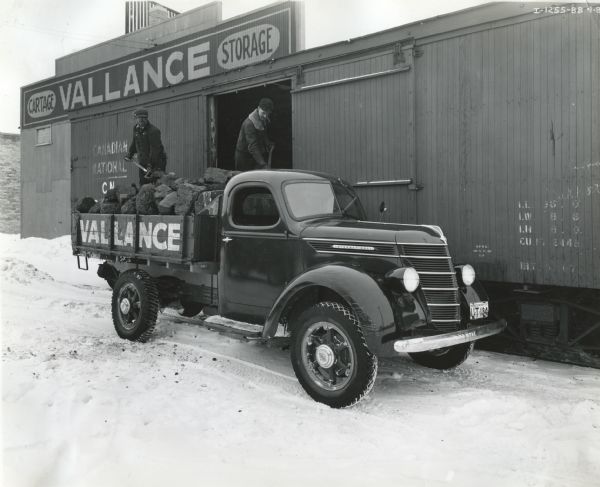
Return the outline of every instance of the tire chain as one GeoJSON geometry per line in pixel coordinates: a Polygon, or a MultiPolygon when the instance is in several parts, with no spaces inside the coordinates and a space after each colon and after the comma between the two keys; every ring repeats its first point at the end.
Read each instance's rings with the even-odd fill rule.
{"type": "Polygon", "coordinates": [[[134,274],[135,278],[141,281],[144,288],[145,294],[148,301],[148,311],[153,318],[152,320],[152,324],[135,340],[142,343],[147,342],[153,333],[158,319],[159,299],[158,290],[151,277],[148,273],[142,270],[137,270],[134,274]]]}
{"type": "MultiPolygon", "coordinates": [[[[347,307],[337,302],[327,301],[318,303],[318,306],[325,308],[329,308],[342,313],[346,317],[353,323],[360,338],[363,347],[368,348],[360,323],[353,312],[347,307]]],[[[343,407],[348,408],[353,406],[370,394],[374,386],[377,375],[378,367],[378,361],[377,356],[368,351],[368,353],[374,358],[372,370],[370,372],[370,377],[366,388],[353,402],[343,407]]]]}

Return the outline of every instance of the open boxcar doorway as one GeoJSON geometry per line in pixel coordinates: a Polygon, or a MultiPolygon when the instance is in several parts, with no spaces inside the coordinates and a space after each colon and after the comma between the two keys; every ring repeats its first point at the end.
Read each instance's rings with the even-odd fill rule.
{"type": "Polygon", "coordinates": [[[235,148],[241,125],[251,112],[256,109],[261,98],[266,97],[271,98],[275,106],[268,132],[269,136],[275,145],[272,157],[272,169],[292,169],[292,129],[291,80],[283,80],[276,82],[215,96],[216,140],[216,166],[223,169],[231,170],[235,169],[235,148]]]}

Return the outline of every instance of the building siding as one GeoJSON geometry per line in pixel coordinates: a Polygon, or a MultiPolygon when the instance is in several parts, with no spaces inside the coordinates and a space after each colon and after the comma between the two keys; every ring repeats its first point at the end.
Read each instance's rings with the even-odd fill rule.
{"type": "Polygon", "coordinates": [[[69,122],[62,122],[51,125],[52,137],[52,144],[36,146],[36,129],[24,129],[21,133],[21,181],[22,185],[21,202],[21,237],[40,236],[51,238],[67,234],[70,230],[71,137],[71,128],[69,122]]]}

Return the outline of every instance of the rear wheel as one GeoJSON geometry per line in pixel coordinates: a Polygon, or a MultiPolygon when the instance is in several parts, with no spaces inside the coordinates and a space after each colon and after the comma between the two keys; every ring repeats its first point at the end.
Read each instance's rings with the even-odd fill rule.
{"type": "Polygon", "coordinates": [[[462,364],[467,359],[474,347],[474,342],[467,343],[439,349],[424,352],[410,353],[411,358],[417,363],[426,367],[442,370],[452,369],[462,364]]]}
{"type": "Polygon", "coordinates": [[[112,312],[113,322],[118,335],[122,338],[134,341],[145,342],[150,337],[156,323],[159,306],[159,298],[156,283],[144,270],[134,270],[121,274],[114,285],[112,299],[112,312]]]}
{"type": "Polygon", "coordinates": [[[349,308],[337,302],[322,302],[312,306],[299,315],[295,321],[292,336],[291,358],[294,370],[301,385],[312,398],[335,408],[348,407],[358,402],[369,394],[373,386],[377,373],[377,357],[370,352],[367,346],[358,321],[349,308]]]}

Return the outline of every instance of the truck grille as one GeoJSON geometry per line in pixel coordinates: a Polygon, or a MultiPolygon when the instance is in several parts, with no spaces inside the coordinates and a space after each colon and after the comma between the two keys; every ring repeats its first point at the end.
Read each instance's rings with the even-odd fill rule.
{"type": "Polygon", "coordinates": [[[460,304],[458,292],[458,285],[452,262],[446,245],[408,244],[399,244],[399,250],[400,256],[409,266],[414,267],[419,274],[421,286],[431,313],[432,323],[437,330],[445,332],[457,330],[460,323],[460,304]]]}
{"type": "Polygon", "coordinates": [[[308,243],[316,252],[321,253],[347,254],[352,255],[366,255],[392,257],[398,257],[396,246],[392,243],[347,240],[319,239],[308,239],[308,243]]]}

